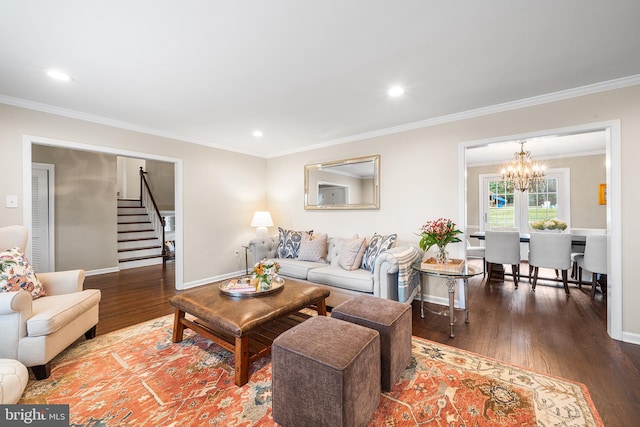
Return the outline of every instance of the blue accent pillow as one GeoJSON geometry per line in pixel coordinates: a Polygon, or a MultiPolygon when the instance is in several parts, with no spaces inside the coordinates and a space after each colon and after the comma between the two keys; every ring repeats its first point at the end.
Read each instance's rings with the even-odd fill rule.
{"type": "Polygon", "coordinates": [[[397,238],[397,234],[393,234],[385,236],[375,233],[369,242],[369,243],[362,259],[361,268],[366,269],[372,272],[374,271],[375,261],[378,255],[388,249],[394,246],[397,238]]]}
{"type": "Polygon", "coordinates": [[[278,226],[279,235],[279,239],[277,251],[277,258],[297,258],[301,242],[304,234],[308,239],[312,234],[314,230],[306,231],[296,231],[283,229],[278,226]]]}

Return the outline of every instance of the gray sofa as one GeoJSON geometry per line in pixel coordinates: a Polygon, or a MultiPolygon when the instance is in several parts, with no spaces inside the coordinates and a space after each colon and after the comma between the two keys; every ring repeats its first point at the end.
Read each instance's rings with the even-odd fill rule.
{"type": "Polygon", "coordinates": [[[412,302],[418,287],[419,275],[410,268],[411,263],[420,258],[422,253],[416,248],[409,245],[396,246],[381,252],[375,259],[373,271],[362,268],[347,270],[340,266],[338,259],[341,248],[340,241],[345,239],[328,238],[328,248],[326,258],[320,261],[305,261],[294,258],[277,258],[279,238],[275,236],[254,239],[249,242],[249,252],[254,263],[263,259],[274,260],[280,264],[279,276],[293,278],[326,288],[331,292],[330,296],[327,300],[327,305],[333,307],[347,300],[356,295],[364,294],[402,302],[412,302]]]}

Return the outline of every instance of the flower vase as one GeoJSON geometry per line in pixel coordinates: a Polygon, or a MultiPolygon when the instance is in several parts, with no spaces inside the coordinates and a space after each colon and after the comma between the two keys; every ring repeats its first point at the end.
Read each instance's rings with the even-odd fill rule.
{"type": "Polygon", "coordinates": [[[448,253],[446,250],[446,246],[437,246],[437,249],[435,255],[436,262],[439,264],[446,264],[448,260],[448,253]]]}
{"type": "Polygon", "coordinates": [[[259,287],[258,291],[266,291],[270,290],[272,286],[271,281],[272,278],[273,277],[269,276],[264,278],[260,278],[259,287]]]}

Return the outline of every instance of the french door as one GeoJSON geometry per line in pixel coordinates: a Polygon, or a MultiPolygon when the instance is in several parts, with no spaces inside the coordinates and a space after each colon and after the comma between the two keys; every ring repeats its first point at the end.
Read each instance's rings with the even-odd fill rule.
{"type": "Polygon", "coordinates": [[[564,220],[570,227],[570,168],[559,168],[546,171],[544,180],[534,185],[531,191],[520,192],[509,188],[501,178],[501,174],[486,174],[480,175],[480,215],[479,222],[481,231],[502,229],[517,230],[523,233],[528,233],[531,222],[538,220],[558,218],[564,220]]]}

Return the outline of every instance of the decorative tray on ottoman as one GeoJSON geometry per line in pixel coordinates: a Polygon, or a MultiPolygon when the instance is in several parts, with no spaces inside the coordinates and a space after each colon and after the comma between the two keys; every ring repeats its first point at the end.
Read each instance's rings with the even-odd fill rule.
{"type": "Polygon", "coordinates": [[[247,277],[243,277],[239,279],[232,279],[219,285],[221,293],[229,296],[246,298],[247,297],[254,297],[263,296],[275,293],[279,291],[283,288],[285,281],[280,276],[276,276],[272,281],[271,288],[267,290],[256,290],[256,286],[251,284],[251,280],[247,277]]]}

